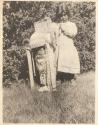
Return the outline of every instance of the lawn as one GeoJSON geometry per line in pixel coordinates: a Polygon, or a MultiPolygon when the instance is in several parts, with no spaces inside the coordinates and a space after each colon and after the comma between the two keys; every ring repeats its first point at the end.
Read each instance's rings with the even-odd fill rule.
{"type": "Polygon", "coordinates": [[[94,123],[95,121],[95,73],[93,72],[89,72],[87,73],[86,73],[79,75],[75,81],[71,83],[69,82],[65,82],[62,84],[60,84],[60,81],[57,81],[57,92],[53,92],[51,93],[47,92],[41,93],[35,90],[31,91],[27,84],[21,81],[22,82],[12,84],[10,87],[4,87],[3,90],[3,122],[6,123],[94,123]]]}

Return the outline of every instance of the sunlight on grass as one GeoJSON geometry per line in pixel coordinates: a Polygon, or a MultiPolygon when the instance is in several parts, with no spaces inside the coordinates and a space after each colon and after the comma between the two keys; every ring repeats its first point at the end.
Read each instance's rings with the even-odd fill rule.
{"type": "Polygon", "coordinates": [[[94,77],[95,76],[94,72],[88,72],[90,73],[85,73],[77,77],[77,81],[76,79],[75,82],[71,83],[66,82],[62,84],[59,83],[57,88],[57,92],[51,93],[43,92],[45,93],[40,93],[37,91],[31,91],[26,84],[23,83],[19,84],[13,84],[11,87],[3,89],[3,111],[4,115],[3,116],[4,122],[9,123],[94,123],[95,111],[94,109],[95,105],[95,93],[94,82],[95,84],[94,77]]]}

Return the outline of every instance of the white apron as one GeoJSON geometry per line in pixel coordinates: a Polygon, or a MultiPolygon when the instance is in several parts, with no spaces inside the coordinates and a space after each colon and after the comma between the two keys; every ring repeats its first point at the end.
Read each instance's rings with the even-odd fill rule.
{"type": "Polygon", "coordinates": [[[73,40],[70,38],[62,34],[61,34],[58,39],[58,66],[57,70],[61,72],[68,73],[73,73],[71,74],[80,73],[80,63],[78,53],[75,46],[74,45],[73,40]]]}

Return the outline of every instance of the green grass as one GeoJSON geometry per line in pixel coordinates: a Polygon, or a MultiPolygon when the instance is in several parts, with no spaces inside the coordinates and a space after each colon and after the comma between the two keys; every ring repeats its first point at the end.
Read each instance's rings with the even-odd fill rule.
{"type": "Polygon", "coordinates": [[[79,76],[78,77],[76,81],[75,79],[75,83],[70,83],[66,82],[62,84],[61,85],[59,81],[58,80],[57,92],[53,93],[49,93],[45,92],[44,93],[40,93],[36,91],[31,91],[29,87],[25,84],[21,82],[20,84],[13,84],[10,88],[4,87],[3,92],[3,119],[4,123],[94,123],[95,117],[95,80],[95,73],[93,72],[88,72],[90,73],[85,73],[79,76]]]}

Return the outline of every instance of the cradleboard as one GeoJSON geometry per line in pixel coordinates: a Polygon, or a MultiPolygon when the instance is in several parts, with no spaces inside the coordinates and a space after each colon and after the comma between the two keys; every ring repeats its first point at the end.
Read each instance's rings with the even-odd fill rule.
{"type": "MultiPolygon", "coordinates": [[[[28,60],[29,78],[30,79],[30,86],[31,86],[31,89],[34,88],[35,83],[34,84],[35,64],[34,64],[34,59],[33,59],[33,51],[31,55],[31,50],[28,49],[26,49],[27,60],[28,60]]],[[[47,30],[47,23],[46,22],[36,22],[36,23],[34,23],[35,31],[38,33],[38,32],[44,33],[47,30]],[[42,28],[43,25],[43,28],[42,28]]],[[[38,41],[38,39],[37,40],[35,35],[35,40],[34,40],[34,37],[33,37],[33,41],[35,41],[33,43],[32,49],[34,49],[43,46],[42,42],[38,43],[36,42],[36,40],[38,41]],[[34,43],[35,42],[35,44],[34,43]],[[37,44],[36,43],[37,43],[37,44]]],[[[40,39],[40,38],[39,38],[40,39]]]]}
{"type": "Polygon", "coordinates": [[[28,62],[29,73],[30,83],[31,88],[35,87],[34,86],[34,82],[35,66],[34,61],[33,52],[32,50],[37,49],[39,47],[45,46],[47,55],[47,60],[46,58],[47,62],[47,67],[48,65],[47,71],[47,75],[48,73],[47,77],[48,83],[47,83],[49,87],[52,83],[52,87],[54,85],[55,81],[55,70],[53,62],[53,57],[54,59],[53,55],[54,57],[51,47],[49,47],[49,43],[43,41],[50,41],[49,37],[50,39],[50,37],[49,33],[44,34],[46,33],[45,32],[47,29],[47,24],[46,22],[42,23],[44,22],[40,23],[39,22],[34,24],[35,28],[35,33],[33,34],[32,35],[30,39],[31,44],[29,44],[31,48],[31,50],[30,50],[26,49],[27,58],[28,62]],[[42,27],[42,26],[44,26],[44,31],[42,27]],[[42,25],[43,24],[45,25],[42,25]]]}

